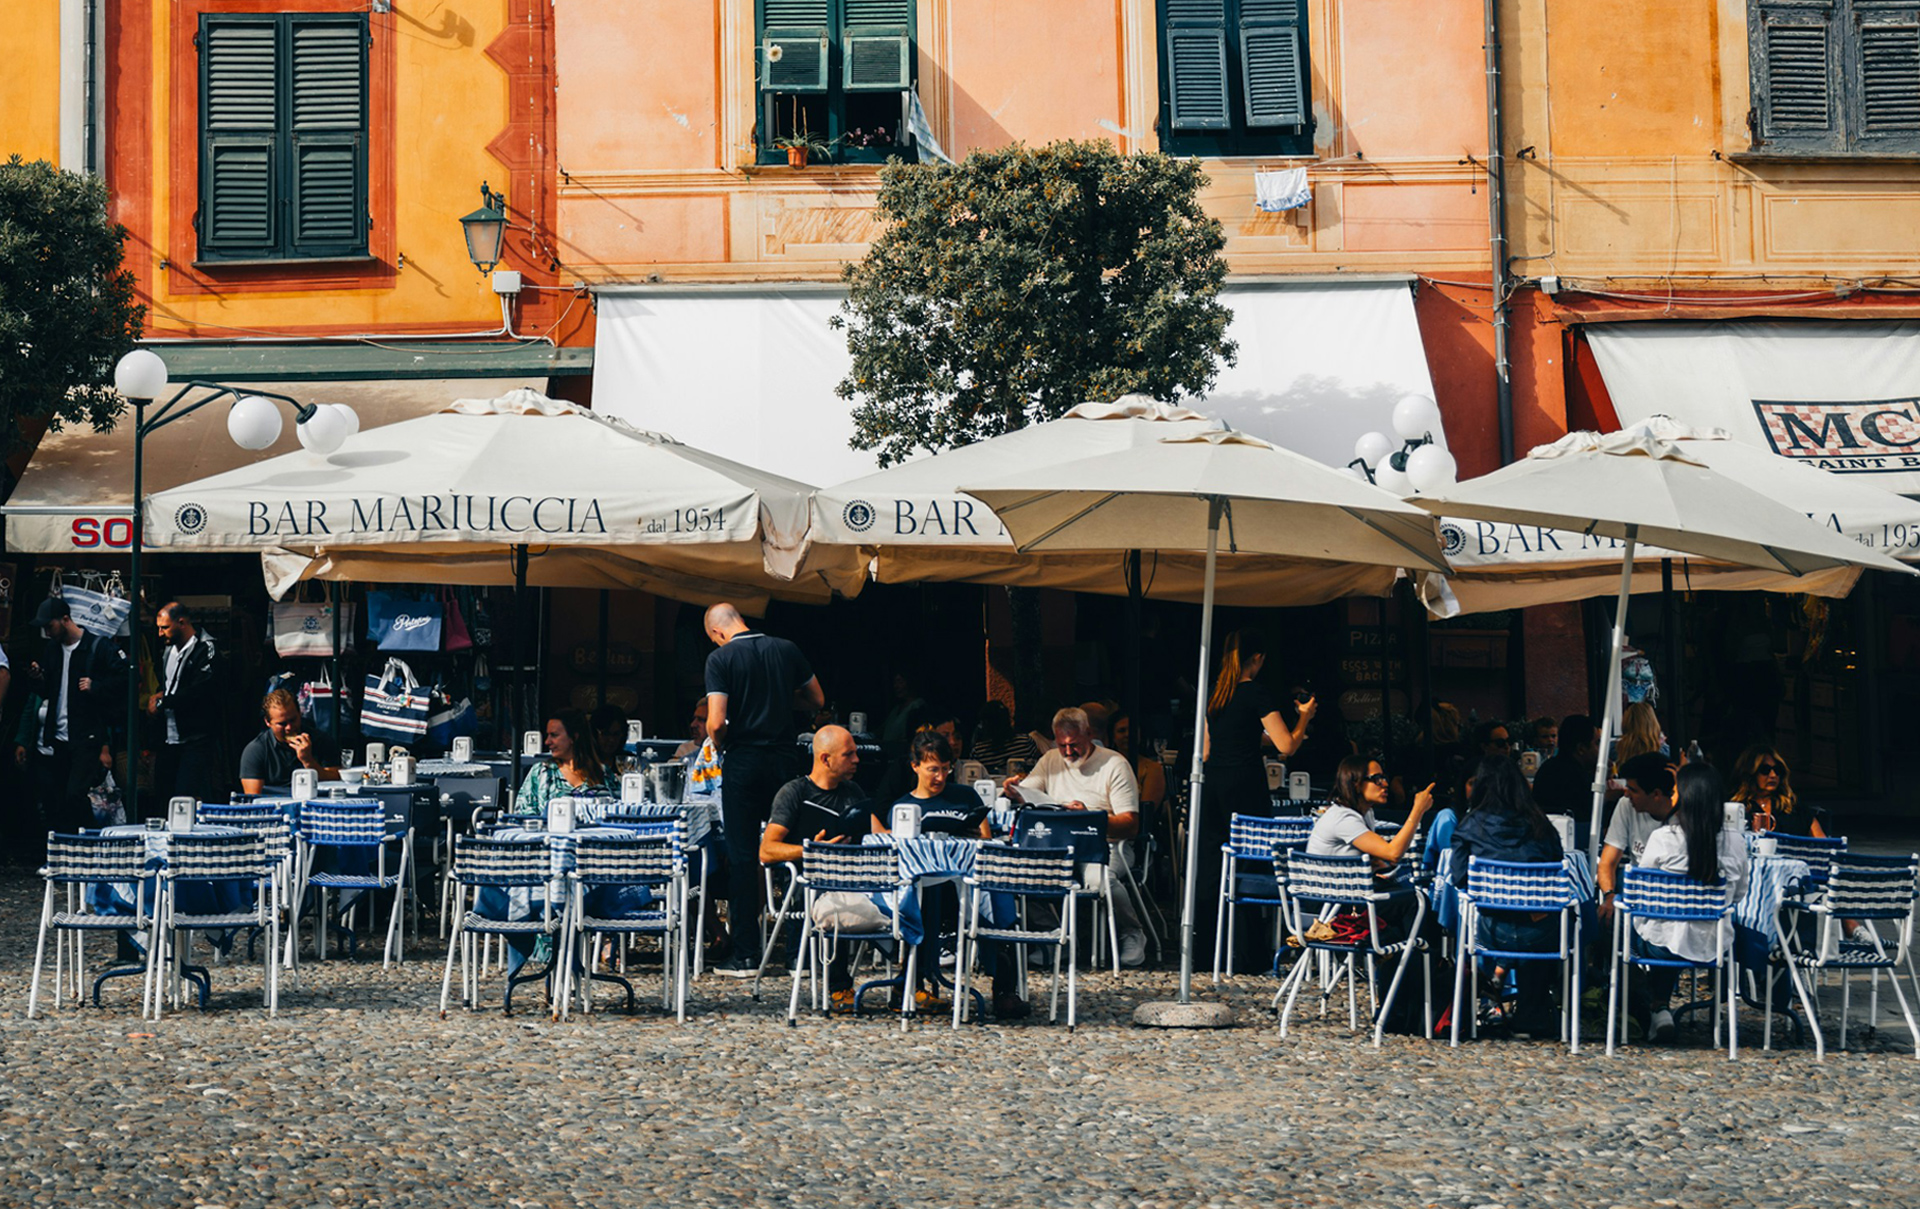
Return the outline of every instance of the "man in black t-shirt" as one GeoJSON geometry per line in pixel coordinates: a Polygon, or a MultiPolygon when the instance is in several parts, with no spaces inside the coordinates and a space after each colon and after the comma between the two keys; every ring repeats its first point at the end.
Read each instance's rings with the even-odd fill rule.
{"type": "Polygon", "coordinates": [[[290,783],[293,771],[303,767],[315,770],[320,780],[338,779],[339,751],[328,736],[310,731],[294,695],[284,688],[268,693],[262,707],[266,728],[241,751],[239,771],[242,793],[259,794],[268,786],[284,786],[290,783]]]}
{"type": "Polygon", "coordinates": [[[708,731],[722,755],[722,809],[727,841],[730,950],[713,967],[718,974],[752,978],[759,967],[758,941],[761,883],[756,858],[762,824],[768,822],[774,798],[793,767],[794,711],[819,709],[825,696],[807,660],[794,644],[750,629],[734,605],[723,603],[712,606],[705,616],[705,631],[717,649],[708,655],[705,671],[708,711],[708,731]]]}
{"type": "MultiPolygon", "coordinates": [[[[1558,731],[1558,754],[1541,765],[1534,778],[1532,788],[1534,800],[1546,814],[1568,814],[1574,822],[1577,849],[1587,849],[1591,830],[1592,788],[1598,754],[1598,727],[1589,715],[1577,714],[1564,717],[1558,731]]],[[[1610,791],[1609,799],[1619,795],[1610,791]]]]}
{"type": "MultiPolygon", "coordinates": [[[[860,836],[871,832],[875,806],[853,778],[860,762],[853,734],[839,725],[818,729],[813,740],[813,764],[808,774],[789,781],[775,795],[757,855],[764,865],[800,861],[803,855],[802,840],[858,843],[860,836]]],[[[887,926],[887,917],[869,896],[848,892],[828,892],[815,895],[812,912],[814,927],[827,930],[869,931],[887,926]]],[[[829,969],[829,983],[836,1005],[852,1006],[846,951],[837,952],[829,969]]]]}

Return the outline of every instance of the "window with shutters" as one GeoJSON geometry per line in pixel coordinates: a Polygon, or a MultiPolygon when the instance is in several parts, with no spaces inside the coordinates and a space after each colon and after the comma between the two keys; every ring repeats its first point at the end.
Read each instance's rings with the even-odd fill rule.
{"type": "Polygon", "coordinates": [[[1313,154],[1310,80],[1304,0],[1160,0],[1160,140],[1162,149],[1176,155],[1220,156],[1265,155],[1305,156],[1313,154]]]}
{"type": "Polygon", "coordinates": [[[1920,154],[1920,0],[1749,0],[1749,40],[1753,105],[1749,116],[1755,152],[1778,154],[1920,154]]]}
{"type": "Polygon", "coordinates": [[[892,156],[912,157],[913,149],[907,126],[907,104],[915,76],[915,0],[757,0],[760,163],[786,162],[786,153],[777,148],[775,140],[806,135],[831,145],[831,162],[879,163],[892,156]]]}
{"type": "Polygon", "coordinates": [[[200,60],[200,199],[194,223],[199,261],[216,263],[357,258],[368,255],[368,26],[365,14],[202,14],[196,41],[200,60]]]}

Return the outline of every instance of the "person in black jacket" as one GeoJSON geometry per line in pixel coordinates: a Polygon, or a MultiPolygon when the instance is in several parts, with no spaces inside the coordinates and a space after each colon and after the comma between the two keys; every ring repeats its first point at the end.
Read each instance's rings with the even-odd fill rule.
{"type": "Polygon", "coordinates": [[[126,653],[111,642],[86,631],[73,621],[66,602],[51,596],[40,604],[34,620],[48,640],[41,659],[29,666],[28,675],[48,704],[41,731],[41,745],[51,750],[48,785],[59,787],[59,801],[46,803],[51,827],[72,832],[94,824],[87,791],[100,783],[112,765],[111,740],[115,711],[126,708],[128,665],[126,653]]]}
{"type": "MultiPolygon", "coordinates": [[[[1564,854],[1558,833],[1535,801],[1516,764],[1502,755],[1483,759],[1474,772],[1468,812],[1458,823],[1453,834],[1452,881],[1461,888],[1467,886],[1469,857],[1508,862],[1549,862],[1562,860],[1564,854]]],[[[1559,918],[1552,914],[1485,910],[1478,913],[1477,943],[1483,947],[1518,952],[1552,951],[1559,944],[1559,918]]],[[[1519,998],[1512,1028],[1538,1037],[1558,1037],[1558,1025],[1552,1014],[1551,987],[1556,975],[1547,962],[1523,961],[1514,963],[1519,998]]]]}
{"type": "Polygon", "coordinates": [[[157,616],[157,632],[165,653],[160,670],[161,690],[150,697],[147,710],[164,724],[156,767],[155,786],[161,795],[191,796],[200,801],[220,798],[225,781],[219,757],[220,705],[217,672],[218,653],[211,636],[199,630],[187,608],[177,601],[166,603],[157,616]]]}

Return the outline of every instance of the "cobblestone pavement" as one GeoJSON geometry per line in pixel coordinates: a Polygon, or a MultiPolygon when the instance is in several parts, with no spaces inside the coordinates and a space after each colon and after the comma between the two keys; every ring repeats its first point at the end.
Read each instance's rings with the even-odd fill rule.
{"type": "Polygon", "coordinates": [[[943,1021],[903,1034],[880,1019],[808,1019],[789,1031],[773,1001],[754,1005],[744,984],[707,976],[696,985],[684,1027],[650,1008],[552,1024],[544,1014],[436,1013],[441,949],[429,940],[392,972],[372,960],[307,965],[271,1021],[259,1006],[257,966],[219,967],[213,1007],[142,1024],[128,983],[111,987],[105,1007],[24,1020],[39,886],[17,873],[0,880],[0,1156],[0,1205],[145,1206],[989,1205],[1888,1206],[1920,1204],[1920,1070],[1902,1028],[1884,1028],[1859,1051],[1815,1064],[1810,1051],[1746,1051],[1731,1065],[1695,1030],[1674,1047],[1635,1047],[1616,1059],[1543,1042],[1485,1041],[1458,1049],[1391,1036],[1378,1052],[1336,1022],[1311,1019],[1284,1044],[1264,1010],[1271,980],[1245,979],[1227,993],[1243,1023],[1230,1033],[1179,1036],[1130,1028],[1133,1005],[1170,994],[1172,973],[1085,976],[1079,1032],[1036,1020],[951,1031],[943,1021]]]}

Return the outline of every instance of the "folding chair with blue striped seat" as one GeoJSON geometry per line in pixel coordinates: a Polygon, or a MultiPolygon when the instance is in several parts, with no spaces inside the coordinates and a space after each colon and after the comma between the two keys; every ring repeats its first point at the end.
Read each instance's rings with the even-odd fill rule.
{"type": "Polygon", "coordinates": [[[569,982],[577,963],[584,966],[580,989],[582,1011],[592,1011],[592,985],[595,980],[619,983],[626,991],[626,1011],[633,1012],[636,1000],[631,983],[615,974],[598,972],[600,939],[606,936],[655,935],[662,943],[662,1002],[684,1023],[689,974],[687,857],[684,826],[677,820],[654,818],[644,832],[627,837],[580,836],[575,843],[562,965],[569,982]]]}
{"type": "MultiPolygon", "coordinates": [[[[1856,970],[1887,971],[1915,1047],[1915,1057],[1920,1060],[1920,1030],[1898,975],[1902,965],[1913,978],[1912,952],[1913,912],[1920,879],[1920,856],[1877,857],[1847,853],[1829,858],[1823,888],[1804,898],[1787,898],[1781,905],[1779,931],[1785,964],[1814,1036],[1817,1059],[1824,1059],[1825,1045],[1817,1014],[1816,988],[1806,975],[1834,969],[1841,973],[1842,997],[1838,1030],[1838,1047],[1845,1049],[1850,1003],[1850,974],[1856,970]],[[1842,933],[1846,921],[1860,921],[1872,935],[1867,941],[1850,940],[1842,933]],[[1810,946],[1791,924],[1800,918],[1812,922],[1810,946]]],[[[1771,1015],[1771,985],[1769,981],[1768,1010],[1771,1015]]]]}
{"type": "MultiPolygon", "coordinates": [[[[817,926],[814,911],[825,895],[890,896],[901,890],[897,850],[886,844],[864,845],[806,840],[802,844],[801,872],[798,879],[803,892],[801,930],[792,962],[792,984],[787,1020],[790,1027],[797,1023],[802,975],[810,975],[815,1009],[825,1014],[829,1009],[828,965],[841,941],[860,942],[901,941],[898,910],[886,910],[886,926],[860,929],[817,926]]],[[[903,1029],[913,1001],[911,989],[916,986],[917,948],[907,945],[906,976],[903,985],[903,1029]]],[[[854,991],[854,1010],[859,1015],[861,997],[873,984],[854,991]]]]}
{"type": "MultiPolygon", "coordinates": [[[[108,837],[96,834],[48,833],[47,858],[40,872],[45,885],[27,1017],[36,1016],[48,932],[55,937],[54,1004],[57,1010],[69,989],[75,1002],[84,995],[84,937],[90,932],[147,932],[147,953],[153,953],[152,935],[157,914],[148,901],[146,838],[138,835],[108,837]],[[134,898],[130,912],[99,912],[88,899],[88,886],[132,883],[134,898]],[[65,894],[64,909],[58,910],[57,893],[65,894]]],[[[149,959],[138,966],[109,974],[143,975],[143,1011],[152,964],[149,959]]],[[[98,1007],[100,984],[107,979],[105,974],[94,983],[93,998],[98,1007]]]]}
{"type": "Polygon", "coordinates": [[[1305,846],[1314,821],[1301,815],[1273,818],[1236,813],[1231,816],[1229,841],[1221,849],[1222,871],[1215,938],[1213,980],[1217,984],[1223,980],[1223,955],[1234,952],[1235,929],[1240,907],[1282,906],[1277,880],[1279,851],[1305,846]]]}
{"type": "Polygon", "coordinates": [[[1723,989],[1729,1060],[1737,1057],[1737,979],[1733,977],[1733,904],[1724,881],[1701,883],[1687,874],[1630,865],[1624,872],[1616,905],[1608,1003],[1607,1055],[1615,1053],[1616,1039],[1624,1044],[1630,973],[1633,966],[1713,971],[1714,1044],[1719,1046],[1723,989]],[[1715,922],[1714,961],[1654,958],[1632,952],[1633,922],[1637,920],[1683,923],[1715,922]]]}
{"type": "MultiPolygon", "coordinates": [[[[1090,966],[1097,969],[1102,952],[1109,954],[1114,971],[1121,967],[1120,936],[1116,918],[1111,864],[1112,848],[1106,834],[1110,819],[1104,811],[1074,810],[1056,806],[1027,806],[1017,811],[1010,840],[1017,846],[1053,847],[1063,845],[1072,847],[1081,882],[1075,898],[1092,903],[1094,931],[1090,951],[1090,966]],[[1102,924],[1106,924],[1104,946],[1102,924]]],[[[1138,920],[1145,928],[1145,918],[1138,920]]]]}
{"type": "MultiPolygon", "coordinates": [[[[268,941],[263,958],[263,1000],[271,1015],[277,1014],[279,925],[275,894],[275,865],[263,836],[257,833],[215,834],[190,831],[170,835],[166,859],[160,871],[156,935],[160,942],[160,971],[154,979],[152,1017],[159,1020],[167,994],[172,994],[176,1007],[194,933],[258,928],[264,930],[268,941]],[[183,900],[195,886],[206,909],[192,910],[183,900]]],[[[204,1009],[211,979],[202,988],[201,1005],[204,1009]]]]}
{"type": "MultiPolygon", "coordinates": [[[[406,889],[412,862],[412,829],[397,833],[390,831],[384,807],[378,803],[345,803],[316,799],[303,805],[299,823],[299,892],[316,891],[318,920],[317,955],[325,959],[328,923],[327,898],[329,892],[356,890],[366,892],[372,913],[371,894],[385,889],[393,892],[392,908],[383,951],[383,969],[396,959],[405,961],[399,930],[406,899],[406,889]],[[329,848],[349,857],[356,855],[372,864],[372,870],[359,872],[323,872],[314,868],[320,850],[329,848]],[[387,847],[398,844],[399,856],[389,872],[387,847]]],[[[301,912],[296,911],[292,947],[297,950],[301,912]]]]}
{"type": "MultiPolygon", "coordinates": [[[[259,835],[265,845],[267,858],[273,867],[274,902],[277,911],[288,912],[291,901],[291,888],[295,873],[293,832],[287,817],[277,807],[246,804],[200,803],[196,812],[196,823],[232,827],[259,835]]],[[[253,944],[262,929],[248,929],[248,958],[252,958],[253,944]]],[[[293,968],[294,956],[290,945],[283,961],[287,968],[293,968]]]]}
{"type": "MultiPolygon", "coordinates": [[[[459,918],[449,940],[440,1005],[442,1019],[447,1015],[453,965],[456,951],[461,959],[463,1005],[475,1009],[479,1000],[476,937],[549,936],[559,948],[565,910],[547,892],[553,876],[553,855],[546,838],[504,839],[456,835],[452,871],[461,892],[459,918]],[[477,903],[469,905],[465,895],[486,890],[521,891],[539,899],[539,912],[520,919],[480,914],[477,903]]],[[[510,1015],[512,990],[516,984],[549,975],[562,965],[557,958],[541,974],[509,975],[503,1001],[504,1013],[510,1015]]],[[[550,997],[557,1018],[563,988],[556,984],[550,997]]]]}
{"type": "MultiPolygon", "coordinates": [[[[1578,1011],[1580,992],[1581,927],[1578,892],[1565,862],[1503,862],[1472,856],[1469,861],[1467,890],[1460,895],[1459,945],[1453,1001],[1451,1045],[1458,1046],[1462,1011],[1471,1013],[1473,1036],[1478,1036],[1478,1010],[1466,1000],[1469,973],[1483,956],[1503,963],[1557,961],[1563,968],[1562,1038],[1570,1041],[1571,1052],[1579,1052],[1578,1011]],[[1480,910],[1558,915],[1559,935],[1557,947],[1551,951],[1493,949],[1478,944],[1477,918],[1480,910]]],[[[1475,977],[1473,993],[1477,999],[1479,980],[1475,977]]]]}
{"type": "Polygon", "coordinates": [[[1829,863],[1835,857],[1846,853],[1849,844],[1845,837],[1829,836],[1820,837],[1773,832],[1760,833],[1774,842],[1776,856],[1806,861],[1810,868],[1810,882],[1823,885],[1827,877],[1829,863]]]}
{"type": "Polygon", "coordinates": [[[1364,958],[1369,995],[1373,1002],[1373,1044],[1378,1047],[1405,974],[1408,953],[1420,953],[1426,1013],[1430,1018],[1432,997],[1430,957],[1420,935],[1427,908],[1425,896],[1408,881],[1384,888],[1373,875],[1372,858],[1364,855],[1323,856],[1292,849],[1286,853],[1286,876],[1280,887],[1286,901],[1281,912],[1302,954],[1274,997],[1274,1007],[1286,1001],[1280,1017],[1281,1036],[1286,1037],[1294,1005],[1308,975],[1322,963],[1307,959],[1311,953],[1340,958],[1340,969],[1322,975],[1321,1012],[1343,978],[1348,986],[1349,1028],[1359,1028],[1356,982],[1360,959],[1364,958]],[[1331,921],[1342,912],[1365,912],[1365,939],[1314,937],[1310,922],[1331,921]],[[1404,939],[1383,942],[1380,931],[1379,908],[1411,900],[1415,907],[1404,939]],[[1384,997],[1375,995],[1377,960],[1389,956],[1399,958],[1384,997]]]}
{"type": "MultiPolygon", "coordinates": [[[[1071,908],[1079,886],[1074,849],[1021,847],[1005,844],[983,844],[976,854],[972,873],[965,880],[966,901],[963,905],[955,968],[954,1027],[958,1029],[972,1000],[967,985],[970,970],[982,941],[1021,946],[1022,956],[1027,946],[1049,946],[1054,952],[1049,1021],[1058,1019],[1061,964],[1064,957],[1067,975],[1067,1022],[1070,1033],[1077,1025],[1077,982],[1076,975],[1077,913],[1071,908]],[[999,896],[1004,909],[1016,909],[1025,901],[1050,903],[1056,910],[1056,923],[1052,929],[1039,929],[1012,922],[994,923],[986,921],[992,896],[999,896]]],[[[1025,961],[1012,963],[1025,990],[1025,961]]],[[[1009,988],[996,987],[996,993],[1005,994],[1009,988]]]]}

